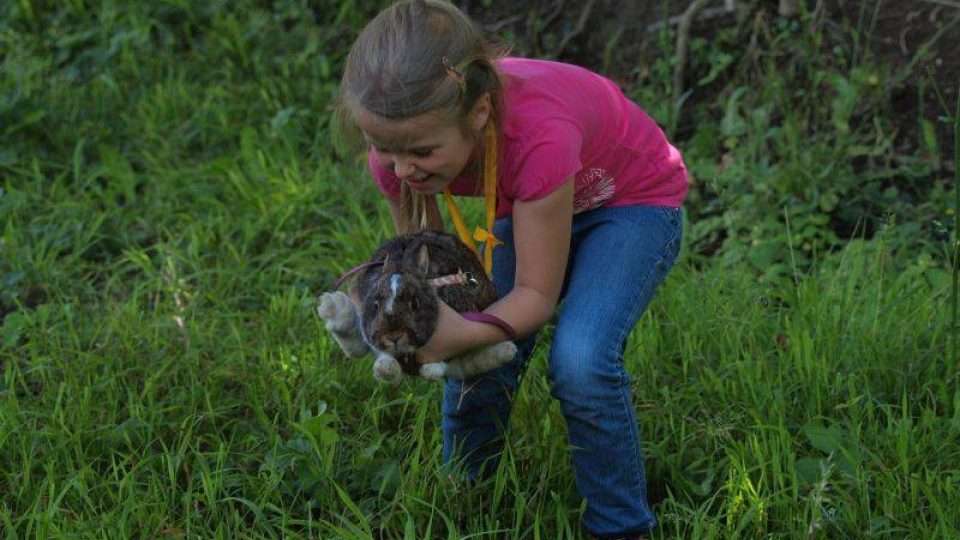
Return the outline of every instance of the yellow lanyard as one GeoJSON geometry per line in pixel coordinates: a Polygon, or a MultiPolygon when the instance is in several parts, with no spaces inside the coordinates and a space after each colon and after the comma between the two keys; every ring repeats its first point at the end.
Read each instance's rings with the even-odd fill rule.
{"type": "Polygon", "coordinates": [[[444,197],[459,237],[479,258],[479,252],[474,240],[478,242],[484,242],[483,266],[486,273],[490,275],[492,271],[492,256],[493,248],[502,243],[493,235],[492,230],[495,218],[497,181],[496,174],[497,159],[496,132],[492,121],[488,121],[486,131],[486,141],[483,168],[484,194],[486,205],[486,229],[477,226],[471,238],[468,232],[467,227],[448,187],[443,190],[444,197]]]}

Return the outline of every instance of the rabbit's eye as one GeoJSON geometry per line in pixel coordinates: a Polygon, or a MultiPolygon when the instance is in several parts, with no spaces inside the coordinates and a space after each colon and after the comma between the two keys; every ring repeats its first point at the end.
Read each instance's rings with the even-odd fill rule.
{"type": "Polygon", "coordinates": [[[414,297],[412,300],[412,307],[415,311],[420,309],[420,301],[418,297],[414,297]]]}

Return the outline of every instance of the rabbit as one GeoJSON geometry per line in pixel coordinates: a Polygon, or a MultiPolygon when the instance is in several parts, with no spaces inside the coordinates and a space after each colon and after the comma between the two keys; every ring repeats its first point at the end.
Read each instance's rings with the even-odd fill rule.
{"type": "Polygon", "coordinates": [[[379,381],[396,382],[404,375],[418,375],[429,380],[448,378],[461,380],[504,364],[513,358],[517,349],[513,342],[507,341],[470,351],[444,362],[418,365],[414,353],[428,341],[437,327],[440,299],[458,312],[481,311],[497,299],[497,293],[475,254],[455,236],[445,232],[425,230],[393,238],[382,245],[352,283],[348,294],[339,291],[323,293],[316,310],[347,357],[358,358],[370,350],[375,356],[374,375],[379,381]],[[442,276],[450,276],[455,283],[436,283],[442,276]]]}

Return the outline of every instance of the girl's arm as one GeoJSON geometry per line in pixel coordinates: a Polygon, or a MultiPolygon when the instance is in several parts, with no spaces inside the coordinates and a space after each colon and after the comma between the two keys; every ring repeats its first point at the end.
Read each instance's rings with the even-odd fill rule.
{"type": "MultiPolygon", "coordinates": [[[[545,197],[530,202],[515,201],[513,207],[514,244],[517,262],[515,284],[512,291],[484,311],[507,321],[521,337],[533,333],[551,318],[558,301],[568,258],[571,235],[573,199],[573,178],[545,197]]],[[[470,349],[499,342],[507,338],[504,331],[493,325],[468,321],[441,302],[440,320],[434,336],[418,353],[418,361],[426,363],[444,360],[470,349]]]]}

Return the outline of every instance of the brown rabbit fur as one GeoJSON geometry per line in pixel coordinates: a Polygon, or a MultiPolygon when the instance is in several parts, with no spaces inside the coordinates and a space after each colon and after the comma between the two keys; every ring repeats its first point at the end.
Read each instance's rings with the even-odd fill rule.
{"type": "Polygon", "coordinates": [[[321,294],[317,311],[336,341],[348,356],[357,358],[371,351],[375,354],[374,375],[381,380],[395,381],[403,374],[420,376],[430,379],[450,378],[461,379],[498,367],[513,358],[517,348],[512,342],[506,341],[469,351],[447,361],[420,365],[415,361],[415,352],[428,341],[437,327],[440,299],[458,312],[481,311],[497,299],[497,293],[474,253],[452,234],[436,231],[422,231],[390,239],[379,248],[351,285],[349,297],[340,291],[321,294]],[[431,279],[460,274],[466,278],[464,283],[430,284],[431,279]],[[359,316],[355,302],[359,305],[359,316]]]}

